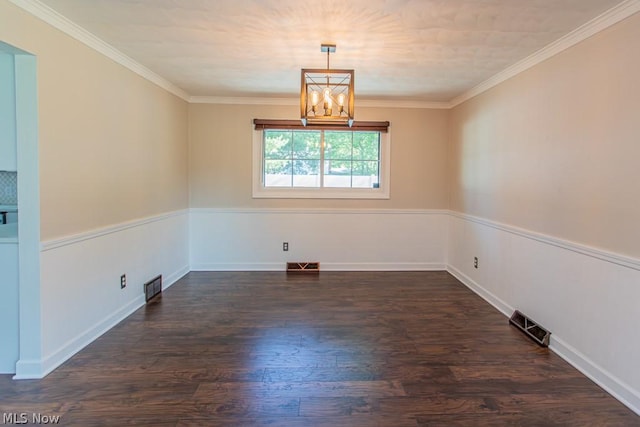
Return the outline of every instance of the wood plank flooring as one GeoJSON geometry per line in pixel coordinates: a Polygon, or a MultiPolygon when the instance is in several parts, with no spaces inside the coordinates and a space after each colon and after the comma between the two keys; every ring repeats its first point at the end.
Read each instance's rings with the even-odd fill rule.
{"type": "Polygon", "coordinates": [[[236,426],[241,425],[298,426],[540,426],[640,426],[640,418],[554,354],[530,341],[503,316],[446,272],[322,272],[319,276],[291,275],[275,272],[192,272],[162,294],[161,298],[142,308],[42,380],[13,381],[9,375],[0,376],[0,413],[61,415],[60,425],[236,426]]]}

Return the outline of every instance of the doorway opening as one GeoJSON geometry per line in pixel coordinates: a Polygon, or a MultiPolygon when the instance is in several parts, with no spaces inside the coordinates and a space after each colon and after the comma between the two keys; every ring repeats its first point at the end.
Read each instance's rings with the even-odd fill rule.
{"type": "Polygon", "coordinates": [[[9,276],[1,278],[0,294],[7,297],[4,303],[8,308],[6,316],[0,324],[0,334],[8,339],[3,344],[0,356],[1,373],[15,373],[14,378],[40,378],[42,371],[41,353],[40,254],[40,213],[37,85],[36,56],[0,41],[0,89],[9,94],[0,105],[0,113],[6,122],[5,133],[1,134],[0,155],[9,160],[2,168],[9,169],[6,174],[15,176],[16,230],[5,241],[6,246],[15,241],[14,248],[16,255],[8,260],[12,263],[11,270],[17,272],[17,277],[9,276]]]}

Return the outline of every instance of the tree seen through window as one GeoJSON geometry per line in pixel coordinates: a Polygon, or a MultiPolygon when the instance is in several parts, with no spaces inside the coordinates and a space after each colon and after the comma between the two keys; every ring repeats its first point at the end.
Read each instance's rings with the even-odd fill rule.
{"type": "Polygon", "coordinates": [[[375,188],[379,187],[380,165],[380,133],[372,131],[331,131],[265,130],[264,135],[264,155],[264,187],[321,187],[344,188],[375,188]]]}

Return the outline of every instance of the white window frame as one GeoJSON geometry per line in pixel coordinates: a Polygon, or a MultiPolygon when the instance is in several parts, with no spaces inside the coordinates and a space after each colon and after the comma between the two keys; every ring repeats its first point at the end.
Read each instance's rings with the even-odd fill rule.
{"type": "Polygon", "coordinates": [[[265,187],[263,181],[264,177],[263,168],[263,155],[264,151],[263,146],[264,141],[262,129],[253,130],[252,190],[252,198],[310,199],[314,198],[323,199],[390,199],[390,171],[391,141],[390,131],[380,133],[380,165],[379,188],[352,188],[308,187],[265,187]]]}

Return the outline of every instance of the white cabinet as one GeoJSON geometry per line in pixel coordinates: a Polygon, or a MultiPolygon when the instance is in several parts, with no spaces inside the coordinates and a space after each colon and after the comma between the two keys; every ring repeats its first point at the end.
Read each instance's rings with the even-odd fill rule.
{"type": "Polygon", "coordinates": [[[17,171],[17,166],[16,109],[15,70],[14,55],[0,52],[0,171],[17,171]]]}

